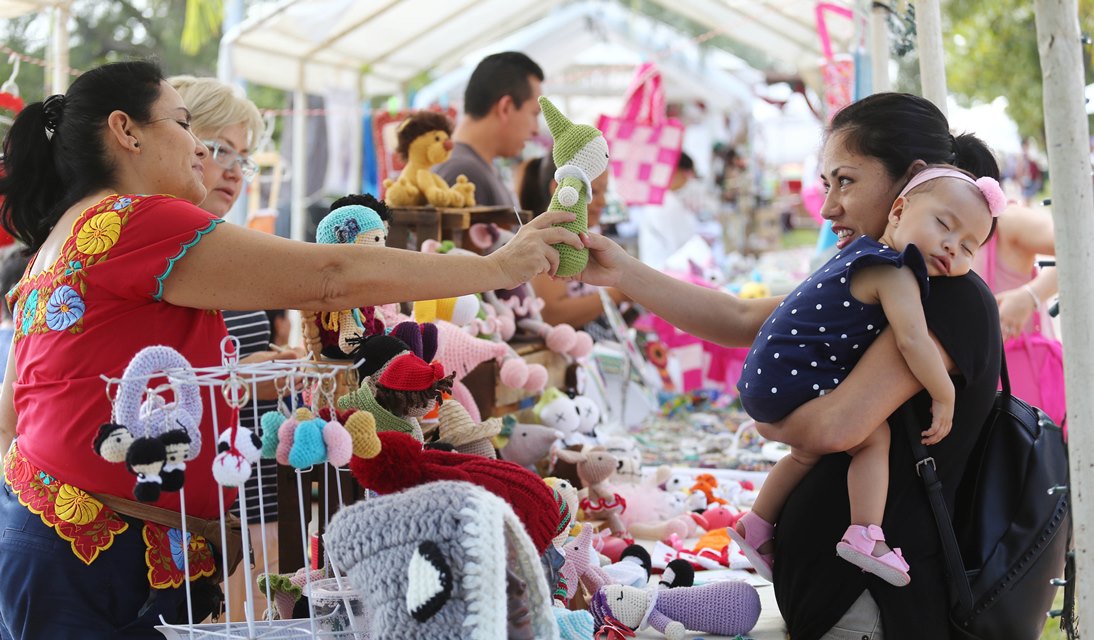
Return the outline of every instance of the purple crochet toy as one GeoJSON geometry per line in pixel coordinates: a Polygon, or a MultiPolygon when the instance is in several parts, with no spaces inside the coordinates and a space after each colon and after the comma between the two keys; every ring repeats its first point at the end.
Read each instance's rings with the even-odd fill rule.
{"type": "Polygon", "coordinates": [[[671,640],[683,640],[687,631],[733,636],[748,633],[755,625],[761,611],[759,595],[751,585],[740,581],[726,582],[710,583],[694,587],[681,587],[669,589],[642,589],[621,585],[607,585],[599,589],[589,605],[598,629],[633,630],[650,626],[664,634],[671,640]]]}

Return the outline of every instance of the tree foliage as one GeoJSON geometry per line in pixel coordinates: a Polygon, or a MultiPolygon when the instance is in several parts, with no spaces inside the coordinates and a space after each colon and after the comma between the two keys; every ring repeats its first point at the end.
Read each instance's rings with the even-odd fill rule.
{"type": "MultiPolygon", "coordinates": [[[[181,35],[184,30],[188,3],[169,0],[115,0],[108,2],[93,0],[77,0],[72,3],[69,25],[69,64],[73,69],[84,70],[109,62],[140,58],[157,60],[167,74],[215,75],[220,34],[219,28],[192,53],[183,52],[181,35]]],[[[48,59],[48,13],[7,21],[2,37],[8,46],[32,57],[48,59]]],[[[42,99],[46,89],[43,68],[22,64],[18,83],[24,99],[29,102],[42,99]]]]}
{"type": "MultiPolygon", "coordinates": [[[[943,4],[947,78],[948,88],[961,103],[989,102],[998,96],[1006,96],[1008,115],[1015,121],[1022,136],[1034,138],[1044,145],[1044,123],[1043,90],[1033,3],[1029,0],[951,0],[943,4]]],[[[1084,33],[1094,35],[1094,2],[1079,0],[1080,29],[1084,33]]],[[[1093,48],[1088,46],[1084,48],[1086,84],[1094,82],[1093,48]]]]}

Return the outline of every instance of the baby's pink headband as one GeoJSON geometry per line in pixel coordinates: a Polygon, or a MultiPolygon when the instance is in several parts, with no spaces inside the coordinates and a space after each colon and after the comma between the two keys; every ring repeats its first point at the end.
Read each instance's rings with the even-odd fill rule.
{"type": "Polygon", "coordinates": [[[974,185],[980,190],[987,203],[992,217],[997,217],[1005,209],[1007,202],[1006,197],[997,181],[990,177],[984,177],[974,180],[963,173],[954,169],[934,167],[925,169],[914,175],[898,196],[902,197],[916,187],[928,181],[938,178],[949,177],[958,179],[974,185]]]}

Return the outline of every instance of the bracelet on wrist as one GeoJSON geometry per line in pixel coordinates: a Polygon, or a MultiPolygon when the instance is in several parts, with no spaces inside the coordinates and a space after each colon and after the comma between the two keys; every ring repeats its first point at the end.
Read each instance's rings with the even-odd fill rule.
{"type": "Polygon", "coordinates": [[[1030,285],[1026,284],[1021,287],[1033,299],[1035,305],[1035,309],[1040,309],[1042,305],[1041,301],[1039,297],[1030,285]]]}

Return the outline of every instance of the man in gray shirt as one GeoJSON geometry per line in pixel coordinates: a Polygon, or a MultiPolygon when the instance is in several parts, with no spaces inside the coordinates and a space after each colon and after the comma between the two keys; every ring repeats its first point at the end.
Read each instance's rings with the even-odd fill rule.
{"type": "Polygon", "coordinates": [[[509,158],[519,155],[526,141],[537,134],[540,109],[538,101],[544,76],[541,68],[525,54],[518,52],[504,52],[484,57],[470,76],[464,98],[464,113],[452,137],[455,144],[450,159],[434,168],[434,172],[453,185],[461,173],[476,185],[475,196],[478,206],[516,206],[517,201],[512,190],[505,185],[492,162],[498,157],[509,158]]]}

